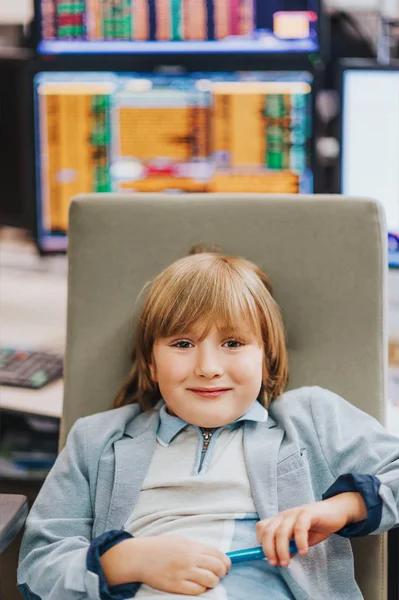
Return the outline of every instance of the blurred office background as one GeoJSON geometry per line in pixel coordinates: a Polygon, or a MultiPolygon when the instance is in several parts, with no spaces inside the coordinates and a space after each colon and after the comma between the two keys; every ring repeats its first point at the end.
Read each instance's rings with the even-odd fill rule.
{"type": "MultiPolygon", "coordinates": [[[[384,208],[389,232],[387,257],[389,305],[389,377],[385,427],[399,435],[399,0],[273,0],[265,3],[259,0],[180,0],[0,0],[0,358],[1,394],[0,491],[25,494],[32,503],[56,455],[63,394],[62,363],[65,341],[67,280],[68,208],[71,197],[82,192],[123,192],[176,190],[182,192],[338,193],[379,199],[384,208]]],[[[20,537],[1,555],[1,598],[12,600],[19,597],[15,587],[15,567],[20,537]]]]}

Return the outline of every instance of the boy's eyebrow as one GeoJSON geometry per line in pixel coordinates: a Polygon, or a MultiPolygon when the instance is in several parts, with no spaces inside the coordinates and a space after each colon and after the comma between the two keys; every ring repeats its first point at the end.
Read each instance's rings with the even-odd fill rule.
{"type": "MultiPolygon", "coordinates": [[[[250,325],[246,324],[241,328],[222,327],[218,328],[218,332],[221,337],[229,337],[227,336],[246,338],[256,337],[256,331],[253,330],[250,325]]],[[[188,337],[197,338],[202,337],[203,331],[208,327],[204,326],[199,326],[199,327],[184,331],[178,331],[172,334],[168,334],[163,336],[165,339],[183,337],[188,337]]]]}
{"type": "Polygon", "coordinates": [[[233,329],[229,328],[220,328],[222,329],[218,330],[220,334],[224,336],[227,335],[246,337],[250,337],[255,334],[255,330],[254,332],[251,328],[237,328],[233,329]]]}
{"type": "MultiPolygon", "coordinates": [[[[248,339],[257,334],[251,330],[240,330],[242,331],[228,329],[224,330],[217,330],[221,338],[230,337],[228,336],[235,337],[244,338],[248,339]]],[[[184,332],[178,332],[172,335],[166,336],[167,338],[188,337],[197,338],[201,337],[201,332],[189,331],[184,332]]]]}
{"type": "Polygon", "coordinates": [[[160,337],[163,337],[165,339],[170,339],[190,337],[195,337],[194,333],[193,332],[189,333],[190,332],[176,332],[176,333],[163,336],[160,337]]]}

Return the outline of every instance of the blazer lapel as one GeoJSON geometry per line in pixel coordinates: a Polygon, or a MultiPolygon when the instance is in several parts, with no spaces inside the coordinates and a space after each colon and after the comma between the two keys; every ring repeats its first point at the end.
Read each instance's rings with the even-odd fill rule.
{"type": "Polygon", "coordinates": [[[156,433],[159,421],[159,413],[154,413],[150,415],[146,414],[141,415],[135,419],[132,426],[126,430],[126,437],[114,442],[114,453],[115,467],[113,488],[105,527],[105,531],[112,529],[121,529],[134,508],[152,459],[156,443],[156,433]]]}
{"type": "MultiPolygon", "coordinates": [[[[246,421],[244,425],[244,450],[247,470],[255,506],[260,520],[274,517],[278,512],[277,473],[277,466],[280,447],[284,436],[284,430],[279,427],[269,414],[267,421],[263,423],[246,421]]],[[[289,568],[276,567],[294,595],[299,600],[309,600],[306,578],[299,563],[293,559],[289,568]]]]}
{"type": "Polygon", "coordinates": [[[121,529],[131,513],[135,505],[150,464],[154,452],[156,440],[155,432],[147,432],[137,439],[125,438],[114,443],[115,461],[115,476],[111,499],[105,531],[112,529],[121,529]]]}
{"type": "Polygon", "coordinates": [[[265,423],[246,421],[244,425],[244,449],[247,471],[250,483],[255,506],[260,519],[270,518],[278,513],[277,482],[277,465],[279,449],[284,435],[284,431],[276,425],[275,421],[269,416],[265,423]]]}

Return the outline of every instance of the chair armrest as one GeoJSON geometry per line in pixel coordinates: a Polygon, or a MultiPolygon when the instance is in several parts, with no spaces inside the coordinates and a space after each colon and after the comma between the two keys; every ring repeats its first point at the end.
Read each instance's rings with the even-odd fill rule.
{"type": "Polygon", "coordinates": [[[28,514],[28,504],[27,499],[24,495],[8,494],[0,494],[0,553],[4,551],[17,535],[24,524],[28,514]]]}
{"type": "Polygon", "coordinates": [[[399,559],[399,527],[397,527],[388,531],[388,596],[387,600],[397,600],[399,597],[399,575],[398,571],[399,559]]]}

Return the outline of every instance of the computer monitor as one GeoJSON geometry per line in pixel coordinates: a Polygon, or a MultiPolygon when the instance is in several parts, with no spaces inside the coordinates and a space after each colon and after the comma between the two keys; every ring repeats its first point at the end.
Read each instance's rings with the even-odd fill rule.
{"type": "Polygon", "coordinates": [[[110,53],[198,53],[202,52],[309,53],[319,52],[320,0],[35,0],[40,32],[38,50],[39,54],[110,53]]]}
{"type": "Polygon", "coordinates": [[[392,234],[389,239],[390,266],[399,266],[399,254],[395,251],[393,241],[399,233],[399,66],[384,67],[371,64],[367,61],[357,63],[349,61],[343,64],[342,77],[342,141],[341,164],[341,190],[344,195],[375,198],[380,201],[385,210],[388,231],[392,234]]]}
{"type": "Polygon", "coordinates": [[[0,184],[1,188],[0,211],[0,226],[7,226],[25,229],[32,229],[32,216],[31,208],[33,203],[31,173],[31,141],[32,132],[31,97],[32,97],[31,76],[29,70],[30,58],[29,53],[16,49],[9,52],[9,56],[0,56],[0,184]]]}
{"type": "Polygon", "coordinates": [[[38,246],[44,252],[65,250],[69,202],[75,194],[90,192],[118,192],[129,194],[136,192],[252,192],[311,193],[313,188],[311,162],[312,75],[306,72],[194,73],[180,76],[130,73],[94,72],[40,72],[35,77],[36,160],[37,168],[37,224],[38,246]]]}

